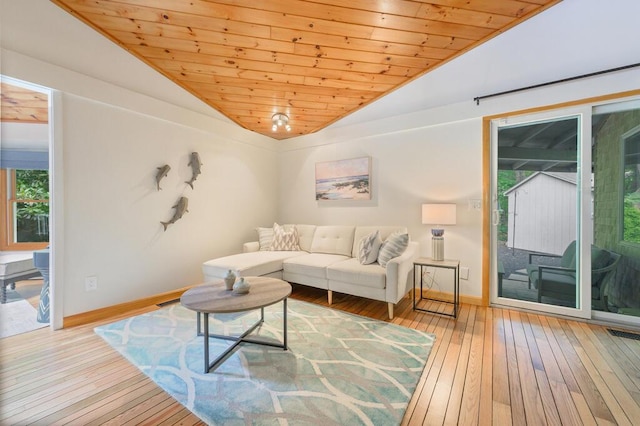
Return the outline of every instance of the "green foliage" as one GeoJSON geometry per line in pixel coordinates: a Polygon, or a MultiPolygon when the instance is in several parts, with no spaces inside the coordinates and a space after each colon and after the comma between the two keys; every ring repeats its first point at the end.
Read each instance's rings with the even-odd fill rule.
{"type": "Polygon", "coordinates": [[[624,204],[624,231],[623,240],[629,242],[640,243],[640,208],[637,206],[640,206],[640,194],[634,193],[625,197],[624,204]]]}
{"type": "Polygon", "coordinates": [[[49,175],[47,170],[16,170],[16,179],[15,186],[16,190],[15,199],[24,201],[31,200],[46,201],[44,202],[18,202],[15,206],[15,211],[17,223],[17,242],[39,242],[48,241],[49,191],[49,175]]]}
{"type": "Polygon", "coordinates": [[[29,200],[48,200],[49,196],[49,176],[47,170],[16,170],[16,199],[29,200]]]}

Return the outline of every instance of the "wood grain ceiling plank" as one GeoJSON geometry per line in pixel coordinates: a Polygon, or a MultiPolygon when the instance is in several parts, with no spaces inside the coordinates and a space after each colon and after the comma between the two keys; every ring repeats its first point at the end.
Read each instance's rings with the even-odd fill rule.
{"type": "Polygon", "coordinates": [[[139,51],[138,46],[150,46],[164,49],[167,53],[176,50],[186,52],[225,57],[242,57],[261,62],[285,63],[315,67],[319,66],[317,61],[321,58],[343,60],[339,63],[343,71],[351,71],[351,64],[360,62],[365,63],[392,65],[402,67],[423,69],[436,64],[440,61],[412,57],[347,50],[294,44],[294,54],[289,54],[275,51],[255,49],[247,47],[234,47],[201,42],[196,42],[187,40],[171,39],[149,35],[142,35],[121,31],[111,31],[111,34],[116,37],[130,50],[139,51]]]}
{"type": "MultiPolygon", "coordinates": [[[[319,85],[316,81],[309,83],[304,79],[315,78],[322,81],[342,81],[345,87],[352,85],[379,85],[379,81],[368,79],[363,79],[359,81],[355,79],[343,80],[338,75],[336,78],[322,77],[314,77],[302,75],[273,74],[267,74],[256,71],[240,71],[238,76],[232,73],[233,69],[227,68],[221,68],[221,70],[229,70],[229,73],[219,72],[207,75],[201,74],[192,74],[184,71],[172,72],[166,73],[173,79],[194,84],[199,83],[219,82],[220,81],[217,77],[237,78],[237,82],[235,85],[227,84],[225,85],[230,88],[237,87],[244,87],[248,82],[251,86],[256,82],[263,84],[267,84],[275,82],[290,84],[317,86],[319,85]]],[[[385,84],[390,87],[395,87],[396,84],[390,83],[385,84]]]]}
{"type": "MultiPolygon", "coordinates": [[[[378,0],[374,1],[368,0],[348,0],[348,6],[354,9],[367,10],[387,14],[394,14],[404,16],[416,16],[420,8],[420,4],[414,1],[394,0],[378,0]]],[[[313,0],[311,1],[323,4],[330,4],[336,6],[345,6],[345,0],[327,0],[317,1],[313,0]]]]}
{"type": "MultiPolygon", "coordinates": [[[[257,14],[265,10],[279,13],[288,19],[297,18],[310,19],[314,21],[337,22],[358,25],[365,27],[374,27],[427,33],[445,36],[462,37],[477,40],[490,34],[492,30],[486,28],[460,24],[451,22],[435,21],[390,13],[382,13],[373,11],[369,8],[355,9],[350,2],[340,6],[336,6],[329,4],[322,4],[299,0],[271,0],[258,2],[243,0],[215,0],[219,4],[223,3],[232,6],[239,5],[248,10],[253,7],[257,14]]],[[[288,23],[282,27],[289,27],[288,23]]]]}
{"type": "MultiPolygon", "coordinates": [[[[241,83],[242,87],[258,90],[260,89],[269,90],[275,94],[284,92],[289,93],[303,93],[321,95],[325,95],[329,93],[327,89],[319,87],[307,85],[300,85],[286,84],[275,82],[264,82],[260,81],[250,82],[246,80],[241,83]]],[[[196,85],[201,89],[206,89],[217,90],[224,87],[235,87],[239,86],[238,80],[224,77],[219,78],[204,82],[184,82],[186,83],[196,85]]],[[[330,96],[343,96],[351,98],[354,97],[366,96],[371,91],[360,91],[352,89],[337,88],[330,91],[330,96]]]]}
{"type": "MultiPolygon", "coordinates": [[[[441,62],[440,60],[434,59],[414,57],[401,56],[389,54],[382,54],[374,52],[366,52],[334,48],[323,46],[316,46],[301,44],[295,44],[294,54],[306,57],[325,58],[364,63],[385,64],[392,64],[398,66],[424,69],[429,68],[441,62]]],[[[343,71],[349,71],[347,67],[343,71]]]]}
{"type": "Polygon", "coordinates": [[[168,43],[190,43],[194,46],[204,43],[227,46],[255,48],[270,51],[293,52],[294,48],[292,43],[283,41],[244,35],[239,35],[173,25],[102,16],[102,15],[86,13],[85,17],[98,25],[108,33],[115,37],[117,34],[128,33],[136,34],[138,39],[143,41],[148,37],[160,38],[168,43]]]}
{"type": "MultiPolygon", "coordinates": [[[[301,108],[297,108],[294,112],[288,111],[290,112],[282,111],[289,116],[291,120],[308,121],[306,120],[313,121],[317,120],[323,122],[334,118],[334,113],[326,110],[311,109],[301,108]]],[[[254,106],[251,104],[240,104],[236,103],[225,108],[225,111],[232,115],[246,115],[247,113],[253,116],[268,117],[277,112],[274,107],[254,106]]]]}
{"type": "Polygon", "coordinates": [[[0,122],[20,122],[38,124],[44,124],[48,123],[48,95],[44,93],[34,91],[27,88],[3,82],[0,85],[0,122]]]}
{"type": "Polygon", "coordinates": [[[117,16],[107,16],[100,14],[85,12],[83,17],[111,33],[112,30],[192,41],[235,46],[253,47],[266,50],[274,50],[282,52],[293,52],[293,43],[301,42],[355,50],[370,51],[405,56],[443,59],[450,56],[455,50],[429,46],[433,45],[447,45],[454,49],[466,47],[469,43],[461,39],[452,45],[450,38],[436,37],[429,37],[426,43],[414,46],[386,41],[371,40],[323,34],[277,27],[269,28],[264,26],[252,33],[251,29],[241,32],[231,30],[222,32],[218,28],[211,30],[202,29],[185,22],[179,25],[145,21],[117,16]]]}
{"type": "MultiPolygon", "coordinates": [[[[215,104],[219,104],[226,101],[233,103],[237,102],[254,103],[260,105],[273,105],[278,106],[278,103],[271,98],[265,98],[240,95],[232,95],[222,94],[215,97],[207,97],[205,98],[215,100],[215,104]]],[[[312,108],[327,109],[328,105],[323,103],[302,101],[298,100],[288,100],[277,110],[280,110],[288,107],[293,108],[299,107],[302,108],[312,108]]]]}
{"type": "Polygon", "coordinates": [[[479,11],[469,10],[458,8],[425,3],[420,6],[417,17],[436,21],[443,21],[463,24],[464,23],[479,27],[485,27],[497,30],[514,22],[515,17],[494,13],[490,13],[479,11]]]}
{"type": "Polygon", "coordinates": [[[435,59],[444,59],[455,53],[457,50],[422,45],[406,44],[399,42],[382,41],[330,35],[273,27],[271,34],[272,39],[285,41],[286,40],[296,43],[316,46],[324,46],[344,49],[394,55],[435,59]]]}
{"type": "MultiPolygon", "coordinates": [[[[271,117],[261,117],[252,115],[234,114],[229,114],[239,121],[247,123],[258,124],[262,124],[267,123],[270,127],[272,124],[271,117]]],[[[326,118],[321,119],[317,118],[300,119],[300,118],[295,119],[290,116],[290,123],[304,123],[311,126],[316,126],[321,125],[327,122],[326,118]]]]}
{"type": "MultiPolygon", "coordinates": [[[[323,95],[301,94],[295,93],[282,98],[281,105],[286,105],[290,101],[297,101],[306,102],[310,105],[317,104],[327,105],[331,104],[356,106],[363,102],[368,101],[375,94],[368,94],[365,96],[341,97],[335,97],[328,95],[323,95]]],[[[248,107],[249,103],[244,103],[242,109],[246,110],[267,111],[264,105],[279,106],[273,103],[273,97],[266,91],[262,91],[240,90],[242,88],[237,88],[238,90],[209,90],[201,87],[199,93],[208,98],[218,100],[222,100],[224,95],[244,96],[248,99],[256,98],[271,99],[271,103],[266,103],[254,105],[254,108],[248,107]]],[[[239,105],[232,108],[239,109],[239,105]]],[[[292,114],[296,113],[293,110],[292,114]]]]}
{"type": "Polygon", "coordinates": [[[18,122],[41,123],[48,123],[47,115],[49,115],[39,108],[15,107],[16,106],[8,108],[2,107],[0,110],[0,121],[5,122],[18,122]]]}
{"type": "MultiPolygon", "coordinates": [[[[155,0],[125,0],[122,4],[135,4],[140,7],[157,8],[162,8],[164,13],[159,15],[162,22],[172,23],[185,22],[193,9],[191,4],[205,9],[210,8],[216,17],[226,19],[232,22],[241,22],[272,27],[277,26],[285,28],[312,29],[325,33],[366,38],[371,34],[370,27],[342,22],[319,19],[310,19],[309,17],[292,15],[287,13],[275,12],[262,8],[269,3],[265,1],[257,2],[251,2],[250,7],[245,6],[239,7],[227,2],[212,2],[193,0],[167,0],[163,1],[155,0]]],[[[90,0],[65,0],[65,3],[73,3],[78,1],[90,4],[90,0]]],[[[203,16],[209,16],[203,11],[203,16]]]]}
{"type": "Polygon", "coordinates": [[[133,5],[122,3],[101,1],[99,9],[90,0],[69,0],[64,3],[79,3],[73,8],[79,13],[86,17],[91,23],[94,15],[101,15],[105,18],[111,18],[123,20],[130,20],[136,23],[142,23],[180,26],[194,30],[205,30],[229,34],[251,36],[263,38],[269,38],[270,30],[270,25],[262,25],[230,20],[226,18],[218,18],[208,15],[201,15],[171,11],[170,16],[167,9],[157,9],[158,5],[172,6],[176,4],[173,0],[169,3],[151,2],[152,7],[133,5]]]}
{"type": "MultiPolygon", "coordinates": [[[[225,51],[221,51],[222,55],[210,55],[203,53],[194,53],[178,51],[169,51],[160,47],[136,46],[130,49],[137,51],[138,56],[154,59],[163,59],[169,61],[176,61],[187,64],[217,65],[219,61],[226,61],[232,65],[240,61],[247,61],[259,66],[268,64],[285,67],[290,66],[312,69],[341,71],[347,68],[354,72],[387,74],[392,75],[409,77],[423,70],[415,68],[402,67],[386,64],[354,63],[346,60],[336,60],[325,58],[308,58],[292,55],[280,55],[279,62],[267,62],[263,60],[259,61],[251,59],[246,59],[247,54],[244,49],[239,51],[229,48],[225,51]]],[[[249,69],[245,64],[244,68],[249,69]]]]}
{"type": "MultiPolygon", "coordinates": [[[[519,18],[524,16],[532,12],[540,6],[533,1],[499,0],[415,0],[422,3],[453,7],[461,9],[504,15],[519,18]]],[[[542,4],[549,3],[548,1],[542,4]]]]}
{"type": "MultiPolygon", "coordinates": [[[[349,81],[379,81],[398,84],[406,80],[406,75],[395,75],[385,70],[374,73],[353,72],[345,73],[341,70],[333,70],[301,67],[297,66],[250,61],[248,60],[228,60],[224,58],[219,58],[211,57],[210,61],[216,61],[214,65],[188,62],[181,62],[176,60],[160,59],[155,59],[148,57],[150,62],[159,68],[178,73],[192,80],[200,81],[202,79],[207,79],[218,72],[220,68],[229,68],[243,70],[248,70],[270,72],[291,75],[305,75],[322,78],[342,78],[349,81]]],[[[420,72],[420,69],[414,68],[412,72],[420,72]]],[[[406,71],[406,67],[401,69],[406,71]]]]}

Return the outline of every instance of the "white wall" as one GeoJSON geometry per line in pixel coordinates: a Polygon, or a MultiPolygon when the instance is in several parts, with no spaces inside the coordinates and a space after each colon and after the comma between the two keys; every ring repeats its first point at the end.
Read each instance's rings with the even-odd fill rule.
{"type": "Polygon", "coordinates": [[[254,237],[251,229],[255,224],[272,221],[276,216],[272,195],[277,191],[275,169],[276,152],[236,141],[229,141],[223,135],[196,129],[67,94],[63,97],[64,131],[65,248],[64,265],[65,274],[64,295],[65,316],[123,302],[202,282],[201,263],[213,257],[238,252],[243,242],[254,237]],[[189,198],[189,211],[165,232],[160,222],[169,220],[175,211],[171,208],[181,195],[189,198]],[[184,183],[193,175],[187,164],[192,151],[199,152],[202,162],[202,173],[194,183],[194,190],[184,183]],[[156,191],[155,179],[156,168],[166,163],[172,167],[169,174],[161,183],[162,191],[156,191]],[[92,275],[99,277],[98,291],[89,293],[84,291],[84,278],[92,275]]]}

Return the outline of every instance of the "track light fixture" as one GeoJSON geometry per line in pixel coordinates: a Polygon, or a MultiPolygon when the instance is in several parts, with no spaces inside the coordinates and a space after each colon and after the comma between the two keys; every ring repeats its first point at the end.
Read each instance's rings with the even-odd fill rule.
{"type": "Polygon", "coordinates": [[[287,123],[289,123],[289,118],[286,114],[282,113],[277,113],[272,116],[272,130],[273,132],[277,131],[279,127],[284,127],[288,133],[291,129],[291,126],[287,123]]]}

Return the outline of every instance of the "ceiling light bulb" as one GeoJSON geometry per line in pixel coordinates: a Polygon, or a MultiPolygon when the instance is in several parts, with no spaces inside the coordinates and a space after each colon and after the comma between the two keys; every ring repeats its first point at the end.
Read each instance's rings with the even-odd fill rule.
{"type": "Polygon", "coordinates": [[[285,127],[285,128],[288,133],[291,129],[291,127],[288,123],[285,127]]]}
{"type": "Polygon", "coordinates": [[[274,124],[272,126],[272,130],[274,133],[277,129],[277,126],[278,125],[274,124]]]}

